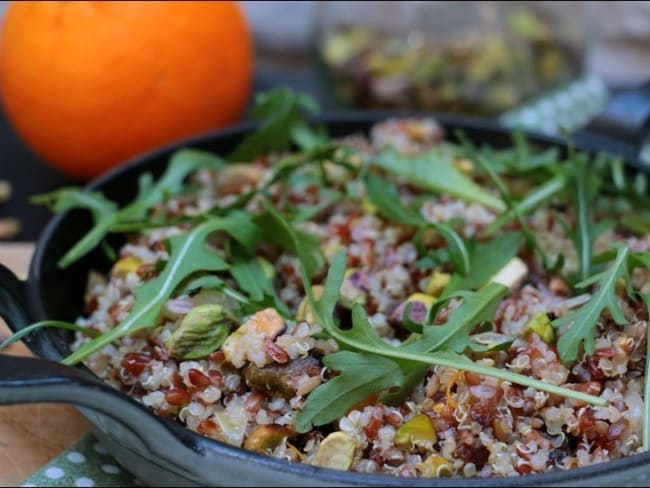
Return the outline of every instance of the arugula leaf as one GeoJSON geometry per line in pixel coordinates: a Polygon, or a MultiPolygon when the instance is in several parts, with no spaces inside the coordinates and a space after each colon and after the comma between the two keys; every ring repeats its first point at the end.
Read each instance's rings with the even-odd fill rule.
{"type": "Polygon", "coordinates": [[[470,251],[470,270],[472,271],[465,276],[455,273],[439,298],[440,301],[444,300],[459,290],[474,290],[486,284],[488,280],[508,263],[511,259],[517,255],[521,240],[521,234],[516,232],[501,235],[486,242],[477,244],[470,251]]]}
{"type": "MultiPolygon", "coordinates": [[[[471,271],[472,265],[469,251],[463,238],[450,226],[445,223],[427,223],[426,227],[420,229],[419,234],[428,229],[433,229],[443,236],[448,246],[447,251],[449,258],[453,264],[457,273],[464,277],[471,271]]],[[[419,237],[416,235],[415,240],[419,237]]]]}
{"type": "Polygon", "coordinates": [[[390,220],[406,225],[419,227],[428,223],[417,212],[404,206],[400,200],[399,194],[395,185],[380,176],[368,172],[364,176],[364,181],[369,200],[377,209],[382,215],[390,220]]]}
{"type": "Polygon", "coordinates": [[[422,363],[414,361],[409,361],[394,359],[394,362],[398,364],[402,372],[403,378],[402,384],[380,397],[380,401],[385,404],[392,405],[400,405],[424,379],[430,367],[428,363],[422,363]]]}
{"type": "Polygon", "coordinates": [[[262,301],[267,293],[272,292],[269,288],[270,283],[264,274],[264,272],[257,258],[253,257],[244,258],[242,255],[234,255],[232,261],[230,268],[230,272],[240,288],[247,293],[252,300],[257,301],[262,301]]]}
{"type": "MultiPolygon", "coordinates": [[[[477,325],[483,321],[492,320],[500,299],[507,293],[508,288],[496,283],[490,283],[478,292],[460,292],[455,295],[463,298],[462,304],[450,314],[446,323],[442,325],[430,325],[421,328],[423,332],[420,338],[401,347],[406,350],[413,350],[419,352],[429,352],[448,348],[462,354],[467,348],[478,351],[483,349],[470,339],[469,335],[477,325]]],[[[381,400],[386,403],[393,404],[400,403],[424,377],[430,365],[409,361],[396,361],[402,369],[405,380],[398,391],[384,396],[381,400]]]]}
{"type": "Polygon", "coordinates": [[[490,178],[498,190],[508,209],[518,221],[521,228],[521,232],[525,239],[530,249],[534,249],[540,255],[544,267],[547,271],[554,270],[561,266],[564,259],[562,255],[558,256],[555,262],[551,264],[545,252],[539,244],[537,239],[517,207],[510,192],[505,183],[493,168],[491,161],[489,161],[482,155],[476,152],[468,139],[462,135],[459,137],[464,138],[464,142],[469,151],[474,151],[475,160],[490,178]]]}
{"type": "Polygon", "coordinates": [[[438,193],[446,193],[466,201],[482,204],[488,208],[501,212],[505,209],[503,202],[461,172],[455,165],[453,156],[439,148],[435,148],[423,154],[413,157],[404,156],[393,147],[382,150],[375,158],[370,161],[371,165],[382,169],[392,174],[403,178],[415,186],[438,193]]]}
{"type": "Polygon", "coordinates": [[[302,262],[306,272],[310,279],[323,268],[325,261],[320,249],[320,238],[313,234],[295,229],[267,202],[262,202],[266,212],[253,218],[254,222],[261,230],[268,242],[276,244],[285,250],[297,256],[302,256],[302,262]]]}
{"type": "Polygon", "coordinates": [[[627,215],[621,218],[619,222],[621,226],[631,231],[641,235],[650,233],[650,220],[647,214],[638,213],[640,214],[627,215]]]}
{"type": "Polygon", "coordinates": [[[297,133],[297,140],[306,146],[314,146],[312,136],[308,140],[305,134],[305,114],[318,112],[318,104],[309,96],[302,94],[298,94],[287,88],[278,88],[258,95],[255,99],[255,104],[250,114],[251,118],[262,121],[260,127],[242,140],[228,157],[229,161],[247,161],[262,153],[272,151],[280,151],[288,149],[297,133]]]}
{"type": "Polygon", "coordinates": [[[558,163],[559,157],[559,152],[558,148],[554,147],[535,153],[523,130],[515,129],[511,135],[514,147],[513,150],[506,150],[509,157],[504,158],[505,163],[511,171],[523,173],[530,172],[538,169],[552,166],[558,163]]]}
{"type": "Polygon", "coordinates": [[[508,292],[508,288],[498,283],[490,283],[477,292],[465,291],[455,293],[453,296],[462,298],[462,304],[450,313],[446,323],[442,325],[431,325],[423,327],[422,337],[418,341],[403,347],[403,349],[421,352],[426,352],[444,349],[450,349],[458,353],[462,353],[468,348],[477,348],[476,344],[470,341],[469,335],[479,323],[493,319],[497,307],[501,299],[508,292]]]}
{"type": "Polygon", "coordinates": [[[327,424],[345,415],[350,407],[366,399],[373,394],[398,386],[404,381],[402,371],[395,361],[382,357],[370,354],[347,351],[341,351],[324,357],[323,362],[330,370],[341,371],[339,375],[323,384],[310,394],[296,421],[296,432],[301,433],[308,432],[314,426],[319,426],[327,424]]]}
{"type": "Polygon", "coordinates": [[[590,203],[597,192],[600,182],[593,174],[588,171],[586,159],[575,157],[573,162],[574,166],[574,194],[577,216],[577,228],[574,237],[574,241],[579,259],[579,280],[584,280],[592,274],[591,263],[594,243],[597,237],[597,230],[593,225],[589,216],[589,209],[590,203]]]}
{"type": "Polygon", "coordinates": [[[205,241],[210,234],[219,230],[228,232],[244,246],[251,246],[248,233],[239,234],[239,230],[251,224],[242,217],[234,217],[230,219],[215,219],[209,220],[186,233],[169,237],[170,257],[161,274],[157,277],[135,288],[135,304],[129,315],[115,328],[88,342],[63,360],[64,364],[72,365],[78,363],[117,339],[140,330],[157,326],[161,309],[181,283],[196,272],[228,270],[229,265],[215,253],[207,249],[205,241]]]}
{"type": "MultiPolygon", "coordinates": [[[[346,259],[345,254],[341,252],[336,255],[329,270],[320,300],[316,300],[311,285],[311,276],[308,272],[308,257],[301,247],[296,245],[299,241],[292,228],[285,222],[284,226],[286,237],[296,249],[304,288],[317,321],[330,336],[337,341],[340,347],[361,353],[366,353],[386,358],[406,366],[413,363],[419,363],[429,365],[439,365],[494,377],[514,383],[532,387],[544,391],[598,405],[607,405],[606,400],[579,392],[563,388],[505,370],[490,367],[471,361],[466,357],[450,351],[442,350],[425,352],[393,346],[387,343],[375,333],[362,306],[357,303],[352,307],[352,327],[347,330],[340,329],[333,317],[333,312],[338,299],[345,272],[346,259]]],[[[302,428],[308,428],[312,419],[319,415],[311,408],[307,413],[302,412],[298,415],[297,422],[302,428]]],[[[327,383],[317,387],[311,395],[319,394],[327,383]]],[[[328,395],[334,395],[335,391],[328,390],[328,395]]],[[[403,392],[404,382],[398,386],[403,392]]],[[[277,220],[283,220],[280,216],[276,215],[277,220]]],[[[314,401],[314,408],[319,408],[314,401]]]]}
{"type": "Polygon", "coordinates": [[[512,146],[497,149],[487,144],[482,145],[472,152],[467,153],[467,143],[469,139],[464,131],[457,129],[453,132],[461,144],[456,150],[458,154],[467,157],[476,151],[492,162],[496,172],[510,174],[520,174],[528,177],[535,176],[543,170],[549,174],[557,171],[559,160],[559,150],[555,147],[541,150],[533,146],[527,138],[524,130],[514,129],[511,133],[512,146]]]}
{"type": "Polygon", "coordinates": [[[100,192],[89,192],[76,188],[65,188],[51,193],[34,196],[30,199],[31,203],[47,205],[53,212],[60,213],[76,208],[89,210],[93,218],[95,225],[57,264],[64,269],[73,261],[81,257],[101,243],[107,234],[109,229],[113,223],[118,208],[115,203],[107,199],[100,192]],[[70,256],[78,253],[78,257],[70,258],[70,256]]]}
{"type": "Polygon", "coordinates": [[[90,210],[96,220],[113,213],[117,209],[117,205],[113,202],[105,198],[104,195],[98,192],[81,191],[77,188],[71,187],[69,188],[64,188],[45,194],[37,195],[30,198],[30,203],[45,205],[49,207],[53,212],[60,213],[75,208],[80,208],[90,210]]]}
{"type": "Polygon", "coordinates": [[[201,289],[208,290],[217,290],[224,295],[223,305],[226,305],[225,313],[231,316],[240,318],[247,313],[246,308],[250,303],[250,299],[238,291],[227,285],[225,281],[218,277],[212,274],[195,277],[190,277],[186,283],[182,283],[179,288],[178,294],[187,294],[201,289]]]}
{"type": "Polygon", "coordinates": [[[246,256],[241,253],[233,253],[232,262],[230,269],[231,274],[241,289],[247,293],[250,298],[247,302],[246,311],[253,313],[269,306],[276,308],[283,316],[290,317],[290,312],[284,303],[279,299],[271,281],[267,276],[259,260],[256,256],[246,256]]]}
{"type": "Polygon", "coordinates": [[[563,172],[548,180],[537,188],[532,191],[525,197],[515,204],[513,209],[509,209],[486,227],[484,232],[486,236],[491,236],[506,225],[517,218],[517,215],[524,215],[533,211],[539,206],[563,190],[567,183],[567,177],[563,172]]]}
{"type": "Polygon", "coordinates": [[[364,178],[369,199],[372,204],[376,206],[379,213],[392,220],[405,225],[415,226],[421,229],[419,235],[426,229],[432,228],[441,234],[445,239],[448,245],[449,256],[458,272],[463,275],[468,273],[471,265],[468,250],[462,237],[450,226],[444,223],[431,223],[427,221],[416,212],[404,206],[401,202],[396,186],[381,177],[367,172],[364,178]]]}
{"type": "Polygon", "coordinates": [[[225,281],[218,277],[209,273],[208,275],[199,276],[199,277],[190,279],[185,283],[183,285],[181,293],[186,294],[191,292],[195,290],[204,289],[218,289],[225,285],[225,281]]]}
{"type": "Polygon", "coordinates": [[[307,221],[314,218],[343,199],[343,195],[338,192],[321,188],[320,191],[320,195],[321,203],[314,205],[301,205],[290,208],[291,212],[291,222],[295,223],[300,222],[307,221]]]}
{"type": "Polygon", "coordinates": [[[304,170],[306,166],[317,164],[325,160],[332,160],[337,164],[351,171],[356,169],[343,161],[338,160],[334,155],[338,146],[331,144],[326,146],[313,148],[296,154],[291,155],[274,164],[272,175],[265,184],[263,189],[266,190],[274,184],[280,181],[289,179],[297,170],[304,170]]]}
{"type": "MultiPolygon", "coordinates": [[[[332,313],[337,300],[345,269],[345,257],[343,253],[339,253],[334,260],[327,277],[321,300],[315,301],[307,276],[303,273],[303,283],[317,319],[323,327],[341,346],[356,352],[366,353],[389,359],[407,367],[415,363],[430,365],[439,365],[494,377],[526,386],[599,405],[607,404],[606,400],[579,392],[563,388],[505,370],[489,367],[473,362],[466,357],[447,350],[439,350],[432,352],[420,352],[416,346],[396,347],[385,342],[375,333],[362,306],[357,303],[352,307],[352,329],[344,330],[338,327],[333,318],[332,313]]],[[[308,428],[313,418],[318,417],[318,403],[312,402],[309,411],[300,413],[297,418],[297,423],[303,428],[308,428]]],[[[346,411],[356,403],[344,399],[344,396],[338,396],[339,400],[338,411],[346,411]]],[[[320,394],[329,382],[318,386],[311,395],[320,394]]],[[[330,386],[326,392],[330,396],[337,394],[335,386],[330,386]]],[[[372,384],[364,386],[364,393],[368,393],[373,388],[372,384]]],[[[328,418],[333,414],[329,410],[324,417],[328,418]]],[[[403,384],[393,386],[403,387],[403,384]]]]}
{"type": "Polygon", "coordinates": [[[291,137],[298,147],[304,150],[311,150],[321,148],[326,146],[329,144],[330,140],[324,127],[312,128],[306,124],[303,123],[294,125],[291,130],[291,137]]]}
{"type": "Polygon", "coordinates": [[[183,149],[174,153],[165,172],[155,184],[151,184],[151,177],[146,175],[141,178],[139,195],[128,205],[118,210],[117,205],[99,194],[78,189],[65,189],[64,191],[33,197],[32,202],[49,204],[57,213],[74,208],[84,208],[90,210],[94,219],[94,226],[70,249],[66,253],[57,264],[64,269],[84,256],[98,245],[115,226],[145,220],[147,212],[156,204],[182,191],[184,179],[192,172],[200,168],[208,167],[215,168],[221,167],[223,163],[219,158],[210,153],[187,149],[183,149]]]}
{"type": "Polygon", "coordinates": [[[628,264],[629,250],[627,246],[618,243],[613,245],[617,250],[615,259],[606,270],[591,277],[575,286],[582,288],[598,282],[599,288],[588,302],[580,308],[551,322],[554,327],[560,327],[570,325],[569,329],[561,336],[558,342],[558,351],[563,362],[575,361],[583,345],[585,352],[589,355],[593,354],[595,349],[595,329],[603,311],[607,308],[618,325],[626,322],[623,312],[618,304],[615,289],[617,281],[621,278],[628,278],[628,264]]]}
{"type": "Polygon", "coordinates": [[[639,252],[635,253],[630,253],[630,261],[633,266],[645,267],[650,271],[650,252],[639,252]]]}

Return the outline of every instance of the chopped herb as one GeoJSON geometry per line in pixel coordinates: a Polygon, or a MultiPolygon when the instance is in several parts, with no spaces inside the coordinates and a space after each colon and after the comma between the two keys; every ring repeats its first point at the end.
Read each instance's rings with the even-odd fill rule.
{"type": "Polygon", "coordinates": [[[490,283],[477,292],[468,291],[456,292],[453,297],[462,298],[462,304],[450,313],[445,325],[431,325],[423,327],[422,335],[419,340],[403,347],[404,350],[410,350],[420,352],[426,352],[444,349],[449,349],[462,354],[468,347],[478,350],[477,346],[470,341],[470,335],[476,326],[483,322],[492,320],[497,306],[508,290],[505,286],[495,283],[490,283]]]}
{"type": "Polygon", "coordinates": [[[140,181],[140,190],[138,195],[130,204],[119,210],[116,204],[93,192],[89,192],[79,189],[67,189],[49,194],[33,197],[32,202],[48,204],[55,212],[67,211],[72,208],[82,208],[90,210],[94,219],[94,226],[57,262],[61,268],[65,268],[80,259],[101,243],[106,236],[114,227],[147,221],[147,213],[153,206],[181,192],[186,176],[200,168],[210,168],[217,169],[223,165],[222,160],[213,154],[195,150],[183,149],[173,155],[165,172],[155,184],[151,184],[151,177],[145,174],[140,181]]]}
{"type": "Polygon", "coordinates": [[[186,233],[169,237],[170,258],[159,276],[135,288],[135,303],[131,312],[118,326],[86,343],[63,360],[64,364],[76,364],[117,339],[143,329],[157,327],[161,309],[181,283],[196,272],[228,270],[229,265],[215,253],[207,249],[205,241],[209,235],[219,230],[226,231],[246,247],[254,247],[257,243],[251,240],[250,221],[241,217],[234,217],[230,219],[215,219],[209,220],[186,233]]]}
{"type": "Polygon", "coordinates": [[[481,204],[493,210],[500,211],[506,210],[503,202],[465,175],[456,167],[453,155],[439,148],[434,148],[423,154],[413,157],[406,157],[393,148],[386,148],[370,161],[371,165],[380,168],[389,173],[403,178],[414,186],[438,193],[445,193],[466,201],[481,204]]]}
{"type": "Polygon", "coordinates": [[[310,394],[303,408],[296,421],[296,431],[301,432],[308,432],[314,426],[324,425],[340,418],[346,414],[350,407],[363,401],[375,394],[401,385],[404,381],[402,370],[396,362],[384,357],[371,354],[346,351],[341,351],[327,356],[322,360],[326,367],[334,371],[338,371],[342,373],[323,384],[310,394]]]}
{"type": "Polygon", "coordinates": [[[254,217],[254,221],[259,227],[268,241],[297,256],[302,256],[302,264],[305,268],[305,271],[310,278],[316,274],[324,267],[325,263],[320,247],[321,242],[319,237],[309,233],[295,229],[266,201],[264,205],[266,213],[254,217]]]}
{"type": "Polygon", "coordinates": [[[441,301],[446,299],[456,292],[462,290],[475,290],[487,283],[489,279],[505,266],[513,258],[517,255],[521,241],[521,234],[514,232],[496,237],[486,242],[476,243],[469,248],[470,263],[469,268],[471,271],[465,276],[455,272],[439,299],[441,301]]]}
{"type": "Polygon", "coordinates": [[[564,172],[556,175],[529,193],[522,199],[514,204],[514,209],[509,209],[486,227],[484,232],[486,236],[492,235],[509,223],[517,218],[517,215],[525,215],[535,210],[541,205],[562,191],[565,187],[567,183],[567,178],[564,172]]]}
{"type": "Polygon", "coordinates": [[[315,135],[310,135],[309,140],[305,132],[305,114],[318,112],[318,104],[310,97],[303,94],[297,94],[286,88],[280,88],[257,95],[254,106],[250,114],[251,118],[261,121],[259,129],[251,133],[242,140],[229,156],[230,161],[247,161],[252,159],[256,156],[269,151],[282,151],[288,149],[295,140],[294,137],[304,145],[313,147],[315,135]]]}
{"type": "Polygon", "coordinates": [[[461,140],[469,153],[473,155],[474,159],[489,177],[499,192],[508,210],[517,220],[521,228],[521,232],[530,248],[535,250],[541,258],[543,265],[546,270],[554,270],[561,266],[563,259],[561,255],[557,258],[555,263],[551,264],[545,252],[538,243],[538,241],[521,213],[505,183],[498,174],[493,167],[493,162],[488,160],[485,156],[477,151],[469,140],[462,132],[457,135],[461,140]]]}
{"type": "Polygon", "coordinates": [[[563,362],[575,361],[582,349],[589,355],[593,355],[595,348],[595,332],[598,321],[603,311],[607,308],[617,324],[624,324],[626,320],[618,303],[615,291],[617,281],[621,278],[628,278],[628,263],[629,249],[621,244],[613,244],[617,251],[615,259],[606,270],[591,277],[575,286],[582,288],[597,283],[599,287],[590,300],[580,308],[565,315],[553,321],[552,325],[556,327],[569,326],[568,330],[561,336],[558,342],[558,351],[563,362]]]}
{"type": "Polygon", "coordinates": [[[276,308],[280,313],[286,317],[290,317],[290,312],[284,303],[278,297],[271,281],[264,269],[260,261],[257,257],[240,252],[235,252],[232,257],[232,263],[229,270],[241,290],[247,293],[248,297],[246,309],[246,313],[253,313],[269,306],[276,308]]]}
{"type": "Polygon", "coordinates": [[[599,182],[588,170],[586,159],[576,157],[573,162],[574,166],[574,194],[577,217],[577,228],[574,234],[574,241],[579,258],[579,280],[582,281],[592,274],[591,263],[594,242],[597,236],[597,231],[591,221],[589,214],[590,203],[597,193],[599,182]]]}
{"type": "Polygon", "coordinates": [[[63,321],[47,320],[34,323],[20,330],[5,340],[0,342],[0,351],[19,341],[24,337],[35,331],[45,328],[55,328],[77,332],[92,337],[97,337],[101,334],[94,329],[63,321]]]}
{"type": "Polygon", "coordinates": [[[456,269],[462,275],[466,275],[470,270],[471,265],[468,251],[464,240],[452,227],[443,223],[429,223],[416,212],[405,207],[401,202],[396,187],[385,179],[368,172],[365,176],[365,181],[369,199],[379,212],[389,219],[405,225],[415,226],[420,229],[419,235],[428,229],[433,229],[444,237],[448,245],[448,254],[456,269]]]}

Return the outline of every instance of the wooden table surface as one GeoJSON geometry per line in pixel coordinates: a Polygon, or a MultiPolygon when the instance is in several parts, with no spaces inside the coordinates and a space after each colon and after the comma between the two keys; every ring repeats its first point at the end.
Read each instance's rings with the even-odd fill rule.
{"type": "MultiPolygon", "coordinates": [[[[64,449],[68,447],[89,430],[89,423],[75,410],[69,406],[54,404],[33,404],[0,407],[0,486],[15,486],[24,480],[64,449]]],[[[0,262],[20,275],[26,273],[33,248],[33,244],[13,243],[0,244],[0,262]]],[[[15,344],[8,349],[8,354],[29,355],[29,351],[21,344],[15,344]]],[[[5,324],[0,319],[0,337],[5,337],[9,333],[5,324]]]]}

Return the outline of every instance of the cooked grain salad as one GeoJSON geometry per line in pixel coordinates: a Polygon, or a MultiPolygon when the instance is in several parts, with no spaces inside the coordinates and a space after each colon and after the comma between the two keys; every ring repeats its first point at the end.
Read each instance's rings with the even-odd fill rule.
{"type": "Polygon", "coordinates": [[[225,157],[188,149],[174,153],[165,174],[155,181],[144,175],[137,199],[121,208],[98,193],[67,189],[37,199],[59,211],[78,206],[91,210],[97,224],[59,263],[64,268],[100,244],[115,260],[109,272],[90,271],[83,312],[75,324],[48,322],[34,325],[73,328],[77,336],[66,364],[84,363],[100,377],[162,416],[174,419],[201,435],[281,459],[335,469],[409,477],[502,477],[566,470],[620,458],[648,449],[646,358],[650,253],[650,204],[643,177],[626,174],[621,161],[609,156],[536,148],[515,131],[511,147],[498,149],[474,144],[461,133],[447,133],[432,119],[395,119],[376,124],[370,131],[335,139],[305,123],[304,114],[314,109],[309,99],[280,89],[260,97],[254,115],[261,119],[260,128],[225,157]],[[110,233],[124,234],[124,245],[113,251],[103,240],[110,233]]]}

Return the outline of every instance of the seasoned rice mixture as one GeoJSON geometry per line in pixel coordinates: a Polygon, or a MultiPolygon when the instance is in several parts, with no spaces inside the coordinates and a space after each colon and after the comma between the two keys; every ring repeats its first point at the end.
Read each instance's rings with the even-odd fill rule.
{"type": "MultiPolygon", "coordinates": [[[[520,137],[509,150],[490,150],[453,143],[434,120],[402,120],[380,122],[368,133],[315,143],[300,152],[274,151],[230,164],[206,164],[188,175],[184,187],[163,195],[146,213],[147,224],[129,231],[109,274],[91,272],[85,297],[86,309],[76,324],[103,334],[131,325],[79,358],[100,377],[164,417],[172,418],[202,435],[277,458],[350,471],[410,477],[500,477],[566,470],[620,458],[643,451],[647,309],[642,299],[648,279],[647,255],[650,239],[630,212],[645,204],[640,191],[637,200],[625,200],[632,191],[627,176],[604,169],[580,172],[579,154],[573,168],[555,151],[532,150],[520,137]],[[210,218],[231,222],[197,235],[205,255],[179,256],[193,244],[187,236],[210,218]],[[161,303],[152,316],[147,305],[161,303]]],[[[73,349],[80,351],[95,339],[79,331],[73,349]]]]}

